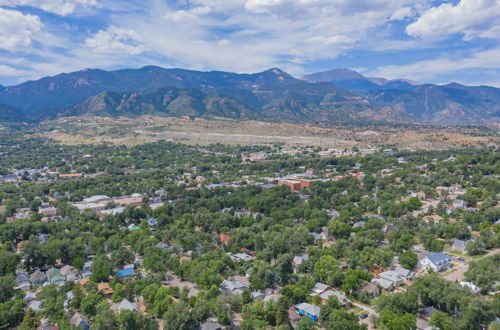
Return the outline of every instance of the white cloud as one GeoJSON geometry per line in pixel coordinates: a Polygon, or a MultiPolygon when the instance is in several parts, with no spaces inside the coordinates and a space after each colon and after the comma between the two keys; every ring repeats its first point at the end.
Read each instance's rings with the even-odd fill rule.
{"type": "Polygon", "coordinates": [[[87,38],[85,41],[85,45],[94,51],[100,53],[118,53],[123,52],[127,54],[134,55],[142,53],[145,49],[141,43],[139,35],[133,30],[121,28],[115,26],[111,26],[105,30],[101,30],[91,37],[87,38]]]}
{"type": "Polygon", "coordinates": [[[469,40],[476,37],[491,38],[500,38],[500,1],[496,0],[460,0],[459,4],[445,3],[431,8],[423,12],[419,19],[415,22],[407,26],[406,31],[407,34],[414,37],[439,37],[459,33],[463,34],[464,40],[469,40]]]}
{"type": "Polygon", "coordinates": [[[42,9],[44,11],[59,15],[64,16],[75,13],[76,10],[80,8],[98,7],[99,5],[98,0],[0,0],[0,6],[7,6],[12,7],[21,6],[25,6],[42,9]]]}
{"type": "MultiPolygon", "coordinates": [[[[417,20],[408,26],[407,33],[413,36],[427,37],[426,24],[432,32],[443,30],[445,34],[463,28],[467,36],[496,36],[500,34],[494,15],[496,7],[491,0],[463,0],[457,5],[445,5],[430,7],[436,0],[147,0],[0,0],[0,7],[32,6],[61,16],[93,14],[92,8],[102,8],[92,20],[79,27],[79,20],[68,20],[41,13],[44,26],[36,16],[39,27],[18,28],[28,15],[17,12],[25,8],[8,9],[22,16],[11,29],[3,28],[0,14],[0,50],[37,49],[32,58],[28,57],[18,64],[3,58],[0,51],[0,63],[21,70],[20,77],[32,78],[26,72],[33,72],[33,77],[71,71],[86,67],[99,67],[107,69],[122,67],[137,67],[148,64],[182,67],[190,69],[209,70],[213,69],[240,72],[254,72],[277,66],[293,74],[302,75],[308,68],[336,64],[331,61],[353,49],[383,54],[404,53],[410,49],[439,50],[441,46],[431,38],[410,38],[405,36],[399,21],[417,20]],[[429,18],[434,11],[453,13],[467,2],[472,17],[465,20],[440,15],[437,23],[429,18]],[[486,7],[490,9],[480,25],[481,17],[486,7]],[[79,28],[71,29],[63,28],[63,22],[79,28]],[[97,20],[99,29],[88,31],[97,20]],[[11,38],[5,43],[1,38],[11,38]],[[455,26],[460,21],[460,28],[455,26]],[[438,23],[446,25],[441,28],[438,23]]],[[[393,77],[405,76],[423,81],[437,76],[441,73],[453,72],[452,60],[444,55],[415,65],[387,66],[378,69],[378,75],[393,77]],[[421,72],[435,70],[436,74],[421,72]]],[[[475,69],[481,58],[468,61],[456,55],[459,65],[475,69]]],[[[17,74],[4,67],[5,72],[17,74]]]]}
{"type": "Polygon", "coordinates": [[[380,67],[373,71],[366,73],[370,76],[382,76],[388,78],[398,78],[405,77],[420,81],[434,81],[438,80],[440,76],[463,72],[467,70],[499,70],[500,66],[500,48],[495,48],[484,51],[478,51],[468,56],[464,57],[459,54],[451,54],[433,59],[420,61],[406,65],[390,65],[380,67]]]}
{"type": "Polygon", "coordinates": [[[410,7],[404,7],[398,10],[397,10],[391,15],[390,20],[403,20],[407,18],[411,17],[415,14],[414,10],[415,12],[414,8],[410,7]]]}
{"type": "Polygon", "coordinates": [[[190,9],[191,10],[186,10],[170,11],[165,14],[165,18],[176,22],[179,21],[195,19],[202,15],[206,15],[212,12],[212,11],[211,7],[205,6],[200,6],[190,9]]]}
{"type": "Polygon", "coordinates": [[[26,51],[30,49],[32,44],[32,39],[35,33],[41,30],[42,24],[38,16],[28,14],[24,14],[18,11],[14,10],[0,8],[0,49],[6,50],[11,52],[26,51]]]}
{"type": "Polygon", "coordinates": [[[333,45],[337,47],[348,48],[352,46],[356,41],[356,40],[344,35],[337,35],[335,36],[329,36],[331,37],[323,36],[315,36],[306,40],[306,42],[313,44],[333,45]]]}

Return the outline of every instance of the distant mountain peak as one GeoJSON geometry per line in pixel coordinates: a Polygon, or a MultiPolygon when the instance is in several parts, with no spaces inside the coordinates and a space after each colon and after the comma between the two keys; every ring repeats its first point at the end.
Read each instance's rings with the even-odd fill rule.
{"type": "Polygon", "coordinates": [[[304,79],[308,81],[319,82],[330,82],[350,80],[356,79],[359,80],[369,80],[361,74],[353,70],[346,68],[338,68],[322,72],[315,73],[304,76],[304,79]]]}
{"type": "Polygon", "coordinates": [[[405,83],[415,86],[421,85],[419,83],[409,79],[397,78],[399,79],[389,79],[377,77],[370,77],[367,79],[369,79],[373,82],[379,85],[384,86],[391,82],[394,83],[398,82],[405,83]]]}

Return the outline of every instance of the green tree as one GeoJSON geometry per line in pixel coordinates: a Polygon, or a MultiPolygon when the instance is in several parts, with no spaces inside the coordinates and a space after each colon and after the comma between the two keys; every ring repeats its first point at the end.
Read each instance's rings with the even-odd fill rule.
{"type": "Polygon", "coordinates": [[[102,297],[98,294],[93,293],[88,295],[84,298],[82,300],[80,306],[82,311],[85,316],[91,317],[95,316],[97,312],[97,307],[102,300],[102,297]]]}
{"type": "Polygon", "coordinates": [[[306,316],[302,316],[304,317],[301,317],[298,323],[297,328],[299,330],[316,330],[316,326],[314,322],[308,317],[306,316]]]}
{"type": "Polygon", "coordinates": [[[34,309],[28,308],[25,313],[21,324],[19,328],[22,330],[26,330],[37,329],[40,324],[41,316],[40,314],[33,310],[34,309]]]}
{"type": "Polygon", "coordinates": [[[327,255],[321,257],[314,265],[314,273],[317,278],[322,282],[333,286],[338,285],[342,277],[339,266],[341,264],[332,256],[327,255]]]}
{"type": "Polygon", "coordinates": [[[163,318],[164,318],[166,325],[165,329],[169,330],[184,329],[189,328],[193,326],[193,319],[191,319],[188,305],[182,302],[179,303],[171,304],[167,311],[165,313],[163,318]]]}
{"type": "Polygon", "coordinates": [[[14,288],[15,284],[15,280],[13,275],[6,275],[0,277],[0,303],[2,303],[13,297],[15,292],[14,288]]]}
{"type": "Polygon", "coordinates": [[[429,325],[437,327],[442,330],[451,330],[456,329],[457,325],[455,324],[454,320],[445,313],[437,311],[435,311],[432,316],[429,322],[429,325]]]}
{"type": "Polygon", "coordinates": [[[274,275],[272,269],[270,265],[262,261],[258,261],[254,263],[252,274],[251,272],[249,279],[252,286],[255,290],[260,290],[265,289],[272,285],[274,275]]]}
{"type": "Polygon", "coordinates": [[[96,257],[92,264],[91,269],[90,269],[92,273],[91,278],[94,282],[100,282],[107,281],[110,275],[112,275],[112,265],[108,258],[105,256],[101,255],[96,257]]]}
{"type": "Polygon", "coordinates": [[[98,312],[94,318],[94,322],[91,326],[91,329],[100,330],[113,330],[117,329],[119,325],[117,315],[111,310],[108,302],[104,300],[98,304],[96,309],[98,312]]]}
{"type": "Polygon", "coordinates": [[[404,252],[399,256],[399,260],[402,266],[408,269],[412,269],[417,265],[418,261],[418,256],[412,250],[408,250],[404,252]]]}
{"type": "Polygon", "coordinates": [[[141,314],[126,310],[121,311],[118,318],[121,330],[158,330],[158,325],[156,321],[152,319],[144,317],[141,314]]]}
{"type": "Polygon", "coordinates": [[[379,322],[383,325],[389,330],[411,330],[415,329],[416,325],[416,316],[412,314],[407,313],[400,316],[396,314],[389,310],[385,310],[380,314],[380,318],[379,322]]]}
{"type": "Polygon", "coordinates": [[[23,318],[24,314],[24,310],[25,303],[21,300],[16,299],[14,300],[10,300],[0,304],[0,327],[5,328],[12,328],[16,326],[20,323],[23,318]]]}

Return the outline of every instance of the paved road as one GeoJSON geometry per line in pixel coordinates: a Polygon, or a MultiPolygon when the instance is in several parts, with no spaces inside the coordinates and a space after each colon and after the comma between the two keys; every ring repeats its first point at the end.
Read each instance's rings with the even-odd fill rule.
{"type": "Polygon", "coordinates": [[[368,329],[371,330],[376,329],[374,325],[371,320],[373,316],[378,317],[378,313],[371,307],[367,305],[361,303],[353,302],[352,305],[357,307],[361,309],[370,316],[364,319],[359,321],[362,324],[366,324],[368,325],[368,329]]]}
{"type": "MultiPolygon", "coordinates": [[[[496,249],[491,250],[483,256],[479,258],[475,259],[470,259],[464,262],[460,260],[458,265],[454,267],[455,271],[447,276],[443,276],[444,279],[451,281],[462,281],[469,267],[469,262],[472,261],[481,259],[495,254],[500,252],[500,248],[496,248],[496,249]]],[[[453,261],[457,261],[456,257],[449,256],[453,261]]]]}

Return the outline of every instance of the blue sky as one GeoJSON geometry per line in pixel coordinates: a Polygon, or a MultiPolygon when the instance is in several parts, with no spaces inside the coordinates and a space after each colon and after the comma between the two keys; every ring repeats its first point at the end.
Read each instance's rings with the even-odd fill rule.
{"type": "Polygon", "coordinates": [[[0,84],[13,85],[31,79],[89,68],[113,69],[154,65],[202,70],[219,70],[239,72],[257,72],[273,67],[278,67],[296,76],[341,67],[354,69],[368,76],[411,79],[419,82],[442,83],[453,81],[474,85],[486,84],[500,87],[500,0],[459,0],[447,1],[425,0],[0,0],[0,84]]]}

